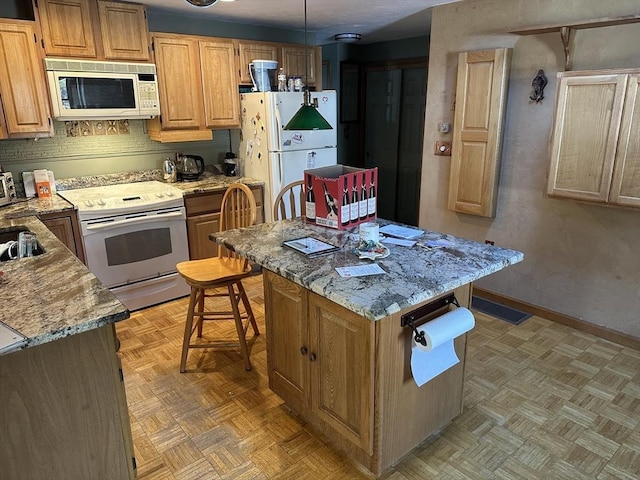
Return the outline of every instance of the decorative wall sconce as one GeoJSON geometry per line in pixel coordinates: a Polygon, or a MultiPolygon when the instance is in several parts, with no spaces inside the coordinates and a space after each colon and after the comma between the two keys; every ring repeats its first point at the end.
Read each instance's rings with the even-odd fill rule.
{"type": "Polygon", "coordinates": [[[532,86],[534,89],[534,95],[529,97],[531,101],[540,102],[544,98],[543,93],[544,89],[548,82],[543,70],[541,68],[537,73],[532,82],[532,86]]]}

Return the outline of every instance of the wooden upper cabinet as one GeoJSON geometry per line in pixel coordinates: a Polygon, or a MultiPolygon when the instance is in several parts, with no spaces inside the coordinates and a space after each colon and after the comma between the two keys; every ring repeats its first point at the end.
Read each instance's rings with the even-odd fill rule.
{"type": "Polygon", "coordinates": [[[183,129],[187,128],[198,129],[202,123],[202,92],[197,40],[184,36],[155,34],[153,38],[158,79],[161,109],[161,122],[162,128],[168,128],[183,129]]]}
{"type": "Polygon", "coordinates": [[[218,39],[209,41],[199,41],[199,49],[204,107],[205,128],[218,128],[240,127],[239,100],[237,79],[235,67],[235,53],[233,41],[229,40],[218,39]]]}
{"type": "Polygon", "coordinates": [[[148,31],[145,5],[106,1],[99,1],[98,5],[101,34],[105,59],[116,60],[127,60],[148,61],[150,57],[148,45],[148,31]]]}
{"type": "Polygon", "coordinates": [[[158,76],[161,110],[160,120],[154,119],[147,121],[149,135],[152,140],[167,142],[210,140],[212,135],[211,129],[228,128],[239,128],[240,122],[238,86],[236,68],[235,43],[230,39],[173,34],[153,33],[152,39],[158,76]]]}
{"type": "Polygon", "coordinates": [[[93,58],[97,56],[91,9],[94,0],[38,0],[37,5],[44,41],[45,52],[46,56],[51,56],[93,58]]]}
{"type": "Polygon", "coordinates": [[[243,85],[252,85],[248,66],[251,61],[259,59],[278,61],[278,68],[283,68],[287,76],[301,76],[306,83],[317,90],[321,89],[321,68],[322,64],[321,47],[317,46],[307,46],[305,55],[305,45],[264,42],[254,42],[243,40],[237,40],[238,56],[239,83],[243,85]]]}
{"type": "Polygon", "coordinates": [[[487,217],[495,217],[504,120],[505,115],[510,64],[511,49],[500,49],[464,52],[459,55],[458,64],[455,113],[449,191],[448,208],[453,211],[487,217]]]}
{"type": "Polygon", "coordinates": [[[28,22],[0,20],[0,94],[4,116],[3,120],[5,135],[13,138],[47,136],[53,135],[42,60],[40,52],[39,43],[33,22],[28,22]]]}
{"type": "Polygon", "coordinates": [[[290,45],[282,46],[281,61],[281,65],[288,76],[300,76],[305,83],[311,87],[315,86],[317,87],[321,76],[321,72],[318,66],[321,66],[321,58],[320,47],[316,47],[310,46],[306,47],[306,55],[304,46],[290,45]]]}
{"type": "Polygon", "coordinates": [[[636,71],[565,72],[559,73],[555,116],[547,190],[547,195],[594,202],[640,207],[640,137],[637,132],[640,125],[640,101],[638,97],[638,84],[640,72],[636,71]]]}
{"type": "Polygon", "coordinates": [[[278,44],[267,42],[253,42],[242,40],[238,40],[239,62],[238,68],[239,72],[240,83],[249,85],[252,84],[249,72],[249,63],[257,59],[279,61],[279,48],[278,44]]]}
{"type": "Polygon", "coordinates": [[[627,87],[619,137],[618,141],[610,199],[611,203],[628,206],[640,207],[640,73],[629,76],[627,87]]]}
{"type": "Polygon", "coordinates": [[[97,0],[34,0],[43,32],[45,52],[46,57],[67,57],[90,58],[104,60],[149,61],[150,55],[148,44],[148,30],[145,6],[131,3],[97,0]]]}

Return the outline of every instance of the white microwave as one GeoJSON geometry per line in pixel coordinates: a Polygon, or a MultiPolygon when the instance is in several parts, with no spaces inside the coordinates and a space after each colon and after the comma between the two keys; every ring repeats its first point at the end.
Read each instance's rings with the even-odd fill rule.
{"type": "Polygon", "coordinates": [[[54,119],[62,121],[75,120],[139,119],[148,119],[160,114],[158,87],[155,64],[146,63],[103,62],[86,60],[74,60],[46,58],[45,64],[54,119]]]}

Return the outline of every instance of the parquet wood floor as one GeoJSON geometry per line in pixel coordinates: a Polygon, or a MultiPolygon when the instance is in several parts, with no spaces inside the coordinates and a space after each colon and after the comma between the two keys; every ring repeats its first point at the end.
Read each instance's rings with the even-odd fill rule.
{"type": "MultiPolygon", "coordinates": [[[[469,336],[463,415],[403,459],[385,478],[389,480],[441,479],[446,480],[474,479],[527,480],[569,479],[630,480],[640,478],[640,352],[535,316],[517,327],[476,312],[476,326],[469,336]]],[[[117,326],[136,455],[139,480],[250,479],[353,479],[368,478],[339,452],[326,445],[306,424],[290,414],[280,399],[267,388],[266,361],[262,283],[260,275],[245,282],[262,333],[252,346],[253,371],[246,373],[238,350],[215,352],[207,350],[190,351],[186,374],[178,373],[183,328],[188,299],[181,299],[137,312],[117,326]]],[[[231,321],[223,333],[233,340],[235,333],[231,321]]]]}

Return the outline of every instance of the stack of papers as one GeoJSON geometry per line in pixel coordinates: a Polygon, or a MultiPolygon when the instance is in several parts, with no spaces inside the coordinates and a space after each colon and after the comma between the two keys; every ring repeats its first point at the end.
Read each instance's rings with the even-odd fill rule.
{"type": "Polygon", "coordinates": [[[418,237],[424,234],[424,230],[396,225],[387,225],[380,228],[379,232],[387,235],[399,238],[408,239],[413,239],[418,237]]]}

